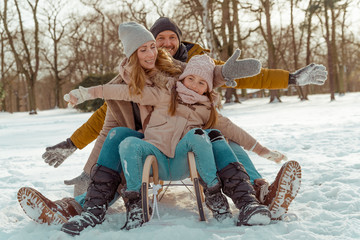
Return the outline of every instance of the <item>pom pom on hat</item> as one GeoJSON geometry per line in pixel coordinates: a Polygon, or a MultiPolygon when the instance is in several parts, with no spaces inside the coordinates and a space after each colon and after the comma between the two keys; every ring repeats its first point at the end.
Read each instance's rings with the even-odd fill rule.
{"type": "Polygon", "coordinates": [[[210,92],[213,88],[213,74],[215,66],[214,62],[208,55],[204,54],[205,55],[197,55],[191,58],[189,62],[188,62],[184,71],[179,77],[179,81],[190,75],[196,75],[201,77],[206,80],[210,92]]]}

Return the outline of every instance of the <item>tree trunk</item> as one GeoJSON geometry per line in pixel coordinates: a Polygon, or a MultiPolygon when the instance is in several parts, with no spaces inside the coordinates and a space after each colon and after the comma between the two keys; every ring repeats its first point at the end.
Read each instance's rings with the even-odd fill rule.
{"type": "Polygon", "coordinates": [[[334,89],[334,67],[333,62],[334,64],[333,57],[333,52],[331,48],[332,46],[330,36],[329,16],[328,15],[328,1],[326,0],[324,0],[325,12],[325,23],[326,35],[327,51],[328,55],[327,59],[328,67],[329,78],[330,92],[330,99],[331,101],[335,100],[334,89]]]}

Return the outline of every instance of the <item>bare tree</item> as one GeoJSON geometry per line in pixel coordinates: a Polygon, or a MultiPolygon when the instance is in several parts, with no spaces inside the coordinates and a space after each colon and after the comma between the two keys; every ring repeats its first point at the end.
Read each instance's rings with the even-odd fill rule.
{"type": "MultiPolygon", "coordinates": [[[[298,1],[299,0],[290,0],[290,23],[292,42],[292,49],[294,64],[294,68],[295,70],[299,68],[299,64],[300,50],[302,46],[303,35],[304,33],[304,28],[300,28],[300,35],[295,33],[294,13],[294,9],[295,5],[298,1]],[[299,40],[297,44],[297,39],[299,40]]],[[[304,94],[302,87],[298,86],[296,88],[300,99],[302,100],[300,101],[308,100],[308,99],[305,92],[304,94]]],[[[290,86],[289,90],[289,92],[291,88],[290,86]]]]}
{"type": "Polygon", "coordinates": [[[61,57],[61,42],[64,38],[65,29],[66,23],[63,23],[59,16],[63,10],[64,1],[57,1],[53,0],[48,2],[49,6],[46,6],[46,11],[44,11],[46,16],[47,33],[52,43],[51,49],[43,51],[44,58],[50,67],[51,75],[53,76],[54,84],[54,91],[55,107],[65,107],[62,99],[62,86],[65,80],[65,72],[72,62],[59,59],[61,57]]]}
{"type": "MultiPolygon", "coordinates": [[[[274,39],[271,19],[271,15],[273,2],[269,0],[260,0],[260,4],[261,8],[257,10],[259,13],[258,17],[261,33],[267,45],[268,59],[268,67],[271,68],[276,69],[277,67],[276,50],[274,39]],[[263,18],[262,20],[263,14],[261,13],[264,13],[265,17],[265,23],[263,23],[263,18]]],[[[274,102],[277,101],[281,102],[280,97],[280,91],[278,90],[270,90],[270,102],[274,102]]]]}
{"type": "Polygon", "coordinates": [[[35,86],[37,79],[40,61],[39,54],[39,25],[37,16],[38,4],[39,0],[35,0],[34,3],[27,1],[28,5],[30,8],[34,26],[32,34],[33,45],[27,40],[26,31],[24,26],[22,12],[19,6],[18,0],[14,0],[15,5],[18,18],[19,22],[20,34],[20,43],[16,43],[17,37],[10,30],[7,16],[8,12],[8,0],[4,0],[4,10],[2,15],[4,28],[8,37],[8,41],[15,59],[16,63],[19,73],[24,75],[26,80],[28,94],[29,106],[30,114],[37,114],[36,110],[37,108],[35,94],[35,86]],[[19,49],[20,44],[23,46],[19,49]]]}

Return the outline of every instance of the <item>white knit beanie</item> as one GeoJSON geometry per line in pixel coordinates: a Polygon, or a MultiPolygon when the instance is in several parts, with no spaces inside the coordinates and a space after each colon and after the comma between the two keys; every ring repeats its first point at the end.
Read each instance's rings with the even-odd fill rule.
{"type": "Polygon", "coordinates": [[[141,45],[142,45],[147,42],[152,40],[155,41],[154,35],[143,26],[135,22],[126,22],[120,24],[119,27],[118,31],[119,37],[124,47],[125,54],[128,59],[141,45]]]}
{"type": "Polygon", "coordinates": [[[209,91],[212,91],[213,87],[213,72],[215,67],[215,63],[214,62],[208,55],[204,54],[202,55],[197,55],[191,58],[189,62],[188,62],[184,71],[179,77],[179,81],[190,75],[197,75],[205,79],[208,85],[209,89],[209,91]]]}

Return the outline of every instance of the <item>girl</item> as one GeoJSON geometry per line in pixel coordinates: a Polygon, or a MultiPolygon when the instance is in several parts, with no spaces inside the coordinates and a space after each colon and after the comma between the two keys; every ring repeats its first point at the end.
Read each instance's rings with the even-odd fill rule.
{"type": "MultiPolygon", "coordinates": [[[[198,171],[204,182],[205,188],[206,203],[214,213],[214,217],[230,216],[228,204],[225,197],[221,194],[219,181],[214,170],[214,154],[227,159],[220,168],[219,177],[227,182],[222,190],[231,197],[240,211],[237,225],[267,224],[270,220],[270,214],[267,208],[258,204],[253,193],[248,177],[241,164],[238,164],[236,158],[227,145],[219,131],[213,130],[204,131],[200,128],[209,128],[213,126],[218,126],[231,133],[231,139],[242,144],[247,149],[252,149],[261,155],[273,153],[260,145],[249,135],[242,130],[230,131],[226,130],[227,123],[222,116],[218,118],[213,101],[214,93],[212,92],[214,67],[213,61],[205,55],[194,59],[192,65],[190,60],[189,65],[180,77],[183,83],[163,72],[155,68],[155,62],[162,58],[164,63],[173,61],[161,50],[158,57],[154,42],[149,41],[129,53],[124,46],[126,53],[130,56],[128,65],[122,68],[125,74],[126,67],[131,67],[131,73],[141,72],[144,68],[152,74],[156,75],[154,87],[146,87],[146,79],[136,78],[131,78],[128,85],[108,85],[70,91],[70,104],[77,104],[85,100],[101,97],[107,99],[132,101],[155,106],[150,119],[144,119],[145,131],[145,141],[135,138],[128,138],[120,144],[120,153],[128,188],[124,195],[130,200],[126,203],[127,211],[127,222],[124,227],[128,229],[142,225],[140,198],[139,176],[141,176],[142,164],[148,154],[154,154],[158,160],[161,179],[181,179],[188,176],[187,164],[185,155],[189,150],[195,153],[198,171]],[[213,153],[212,144],[216,143],[224,147],[213,153]],[[172,99],[170,107],[168,107],[170,99],[172,99]],[[136,146],[136,152],[132,146],[136,146]]],[[[85,212],[82,216],[82,221],[71,221],[63,226],[62,230],[69,233],[78,233],[87,226],[102,222],[108,202],[102,204],[89,202],[84,205],[85,212]],[[89,217],[93,224],[89,224],[89,217]]],[[[275,155],[281,160],[282,154],[275,155]]],[[[88,195],[92,195],[89,188],[88,195]]],[[[106,170],[108,175],[112,172],[106,170]]],[[[173,69],[179,68],[173,65],[173,69]]],[[[112,133],[107,136],[111,138],[112,133]]]]}

